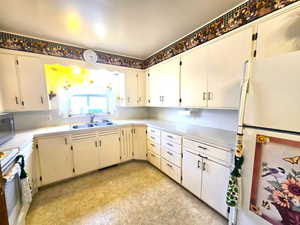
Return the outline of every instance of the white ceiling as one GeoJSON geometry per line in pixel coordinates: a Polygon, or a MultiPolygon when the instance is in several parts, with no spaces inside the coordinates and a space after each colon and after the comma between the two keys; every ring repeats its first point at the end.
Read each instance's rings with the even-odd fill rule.
{"type": "Polygon", "coordinates": [[[125,0],[5,0],[0,8],[0,29],[2,30],[36,37],[80,46],[143,59],[151,55],[160,49],[180,38],[240,3],[245,1],[239,0],[125,0]]]}

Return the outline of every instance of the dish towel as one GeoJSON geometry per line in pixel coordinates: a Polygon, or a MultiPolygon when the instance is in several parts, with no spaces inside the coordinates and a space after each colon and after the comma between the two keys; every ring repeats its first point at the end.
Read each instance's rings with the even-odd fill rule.
{"type": "Polygon", "coordinates": [[[20,175],[19,173],[20,178],[22,198],[22,203],[30,203],[32,200],[32,189],[30,185],[28,176],[25,170],[25,163],[24,156],[22,155],[18,155],[16,158],[18,165],[19,163],[20,169],[20,175]]]}

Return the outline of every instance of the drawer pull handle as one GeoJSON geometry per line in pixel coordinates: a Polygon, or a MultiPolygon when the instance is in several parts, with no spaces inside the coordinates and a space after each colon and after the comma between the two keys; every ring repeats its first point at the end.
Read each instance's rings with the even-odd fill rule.
{"type": "Polygon", "coordinates": [[[149,130],[153,133],[155,133],[155,130],[149,130]]]}
{"type": "Polygon", "coordinates": [[[152,153],[151,154],[152,157],[156,157],[156,155],[152,153]]]}
{"type": "Polygon", "coordinates": [[[198,146],[198,148],[200,148],[204,150],[208,150],[207,149],[206,147],[198,146]]]}
{"type": "Polygon", "coordinates": [[[155,137],[151,136],[149,137],[154,140],[155,140],[155,137]]]}
{"type": "Polygon", "coordinates": [[[173,139],[173,136],[169,135],[167,135],[167,137],[173,139]]]}
{"type": "Polygon", "coordinates": [[[155,145],[151,143],[150,145],[153,147],[155,147],[155,145]]]}
{"type": "Polygon", "coordinates": [[[172,144],[168,143],[166,144],[172,147],[174,147],[172,144]]]}
{"type": "Polygon", "coordinates": [[[167,152],[169,155],[173,156],[173,153],[172,153],[168,151],[167,152]]]}
{"type": "Polygon", "coordinates": [[[204,161],[202,164],[202,170],[205,171],[206,171],[206,163],[204,161]]]}
{"type": "Polygon", "coordinates": [[[197,163],[197,168],[200,168],[200,165],[201,161],[199,159],[197,163]]]}
{"type": "Polygon", "coordinates": [[[173,168],[173,166],[168,163],[167,162],[167,166],[170,166],[168,167],[173,168]]]}

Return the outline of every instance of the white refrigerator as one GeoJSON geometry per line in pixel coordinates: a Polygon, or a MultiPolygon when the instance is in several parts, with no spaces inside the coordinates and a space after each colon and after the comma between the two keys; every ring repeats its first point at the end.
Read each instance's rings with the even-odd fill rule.
{"type": "Polygon", "coordinates": [[[300,50],[283,55],[261,59],[257,59],[248,65],[248,70],[245,74],[242,91],[242,99],[240,112],[239,129],[243,134],[244,157],[245,159],[242,171],[242,182],[241,205],[238,210],[237,219],[237,225],[300,225],[300,122],[300,50]]]}

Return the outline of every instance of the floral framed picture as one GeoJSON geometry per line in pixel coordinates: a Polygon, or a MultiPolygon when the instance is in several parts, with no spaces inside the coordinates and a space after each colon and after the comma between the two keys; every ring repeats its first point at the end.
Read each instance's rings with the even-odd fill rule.
{"type": "Polygon", "coordinates": [[[256,135],[256,141],[255,154],[250,203],[250,210],[271,224],[276,225],[300,225],[300,168],[299,164],[300,156],[300,142],[274,137],[270,137],[262,135],[256,135]]]}

